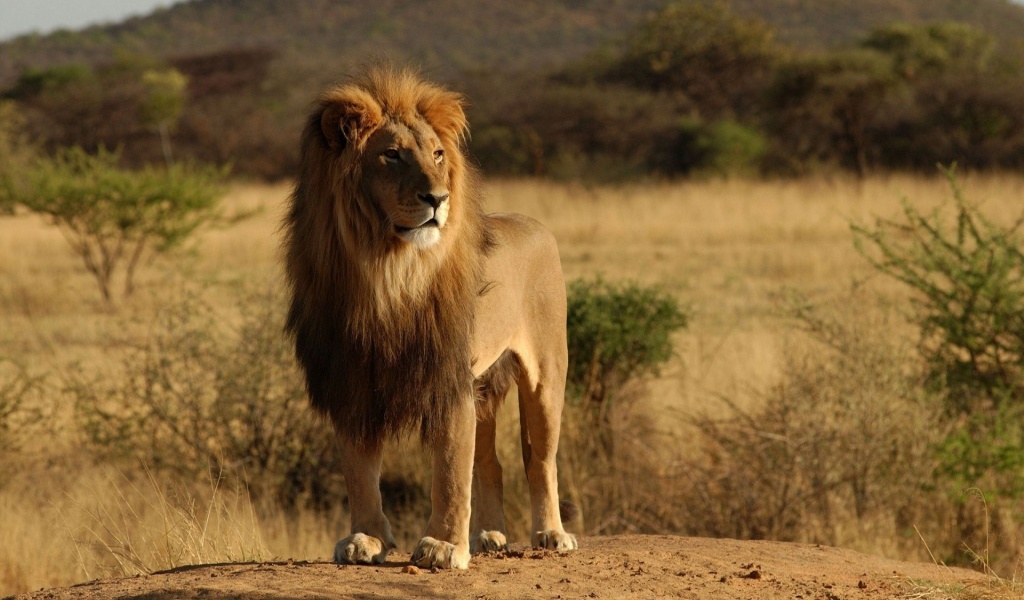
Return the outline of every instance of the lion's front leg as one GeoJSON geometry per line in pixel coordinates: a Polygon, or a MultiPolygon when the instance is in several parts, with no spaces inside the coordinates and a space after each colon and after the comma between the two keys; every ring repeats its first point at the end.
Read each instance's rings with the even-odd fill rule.
{"type": "Polygon", "coordinates": [[[368,448],[352,442],[341,435],[339,440],[351,515],[351,534],[337,542],[334,552],[334,562],[349,564],[376,564],[383,563],[391,549],[396,547],[389,523],[383,512],[379,485],[382,454],[382,447],[368,448]]]}
{"type": "Polygon", "coordinates": [[[469,528],[476,415],[471,395],[452,410],[450,426],[438,439],[432,440],[433,466],[431,495],[432,511],[424,536],[418,543],[412,555],[411,561],[420,567],[430,567],[467,569],[469,561],[469,528]]]}

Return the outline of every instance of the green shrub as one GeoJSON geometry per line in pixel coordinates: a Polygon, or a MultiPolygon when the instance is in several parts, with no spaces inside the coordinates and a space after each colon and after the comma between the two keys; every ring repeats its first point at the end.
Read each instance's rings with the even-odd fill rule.
{"type": "Polygon", "coordinates": [[[959,543],[970,545],[970,538],[990,529],[996,546],[988,560],[1012,564],[1021,551],[1011,527],[1020,520],[1019,501],[1024,495],[1024,371],[1024,245],[1020,231],[1024,215],[1009,224],[1001,225],[987,219],[978,207],[967,200],[951,168],[945,172],[952,190],[952,205],[942,204],[930,213],[923,213],[903,199],[901,221],[880,220],[874,227],[853,226],[858,249],[877,270],[906,284],[912,291],[916,310],[913,317],[920,330],[919,352],[925,366],[925,388],[942,410],[945,435],[932,447],[938,463],[934,471],[936,483],[959,506],[953,522],[959,543]],[[986,502],[982,513],[970,506],[970,488],[986,502]]]}
{"type": "Polygon", "coordinates": [[[581,510],[581,528],[589,534],[609,534],[627,532],[663,533],[672,529],[671,507],[663,501],[661,474],[662,455],[653,447],[656,443],[649,413],[637,409],[642,384],[673,356],[672,334],[685,327],[689,318],[675,297],[663,289],[629,282],[613,283],[598,279],[573,281],[568,287],[568,310],[567,327],[569,354],[567,401],[563,415],[563,436],[559,451],[561,485],[567,498],[572,498],[581,510]]]}
{"type": "Polygon", "coordinates": [[[880,220],[875,227],[853,226],[857,248],[879,271],[912,287],[917,314],[915,318],[921,329],[920,350],[929,366],[928,376],[933,389],[942,393],[951,414],[971,412],[978,404],[1019,405],[1024,398],[1024,243],[1020,230],[1024,216],[1005,226],[989,221],[978,208],[967,201],[951,169],[946,174],[953,193],[951,222],[942,205],[929,214],[923,214],[906,200],[902,201],[903,219],[899,222],[880,220]]]}
{"type": "Polygon", "coordinates": [[[220,181],[225,173],[218,169],[177,164],[164,169],[146,168],[135,172],[118,168],[119,153],[103,151],[91,156],[79,147],[60,151],[54,158],[38,158],[25,172],[9,174],[0,181],[0,203],[19,204],[48,218],[62,233],[89,272],[96,279],[105,302],[113,302],[112,280],[116,272],[124,266],[124,296],[132,294],[136,268],[147,255],[165,252],[181,245],[202,225],[214,219],[221,192],[220,181]]]}
{"type": "Polygon", "coordinates": [[[943,481],[948,481],[952,490],[957,493],[969,488],[977,488],[986,499],[993,500],[999,497],[1017,500],[1024,496],[1024,429],[1021,424],[1022,411],[1018,408],[1002,406],[979,410],[960,416],[948,435],[936,446],[939,463],[936,473],[943,481]]]}
{"type": "Polygon", "coordinates": [[[603,412],[627,383],[658,373],[660,366],[672,356],[671,334],[687,325],[687,316],[672,295],[657,287],[645,287],[635,283],[610,283],[601,279],[577,280],[569,284],[567,328],[569,355],[568,389],[571,396],[591,405],[603,412]]]}
{"type": "Polygon", "coordinates": [[[696,119],[685,119],[680,126],[680,150],[689,164],[689,169],[695,173],[716,175],[725,177],[756,175],[767,148],[767,140],[760,131],[729,119],[724,119],[708,124],[696,119]]]}

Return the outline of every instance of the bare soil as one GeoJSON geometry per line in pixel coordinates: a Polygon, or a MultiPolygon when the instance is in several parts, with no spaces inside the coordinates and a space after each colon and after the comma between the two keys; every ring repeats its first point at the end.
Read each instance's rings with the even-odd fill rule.
{"type": "Polygon", "coordinates": [[[471,598],[475,599],[570,598],[628,598],[866,600],[908,597],[942,597],[941,588],[982,583],[986,576],[976,572],[929,564],[897,561],[830,547],[775,542],[634,535],[582,538],[579,551],[564,554],[519,548],[507,553],[475,556],[468,571],[427,571],[408,565],[409,554],[393,553],[382,566],[342,566],[320,561],[294,561],[220,564],[183,567],[146,576],[95,581],[67,588],[43,590],[13,598],[21,599],[121,599],[154,600],[196,598],[215,599],[268,599],[471,598]]]}

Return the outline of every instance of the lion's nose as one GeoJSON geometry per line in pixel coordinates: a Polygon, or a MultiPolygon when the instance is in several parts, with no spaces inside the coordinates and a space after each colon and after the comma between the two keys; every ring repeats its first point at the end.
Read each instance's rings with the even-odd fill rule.
{"type": "Polygon", "coordinates": [[[447,191],[440,192],[418,193],[417,196],[420,200],[428,204],[433,208],[437,208],[450,197],[447,191]]]}

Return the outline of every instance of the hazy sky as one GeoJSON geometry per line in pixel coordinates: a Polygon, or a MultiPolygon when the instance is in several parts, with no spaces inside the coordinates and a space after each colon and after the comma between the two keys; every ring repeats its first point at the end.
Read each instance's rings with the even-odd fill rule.
{"type": "Polygon", "coordinates": [[[159,7],[169,6],[183,0],[0,0],[0,41],[22,34],[31,32],[48,33],[58,28],[79,29],[89,25],[118,22],[132,16],[144,15],[159,7]]]}

